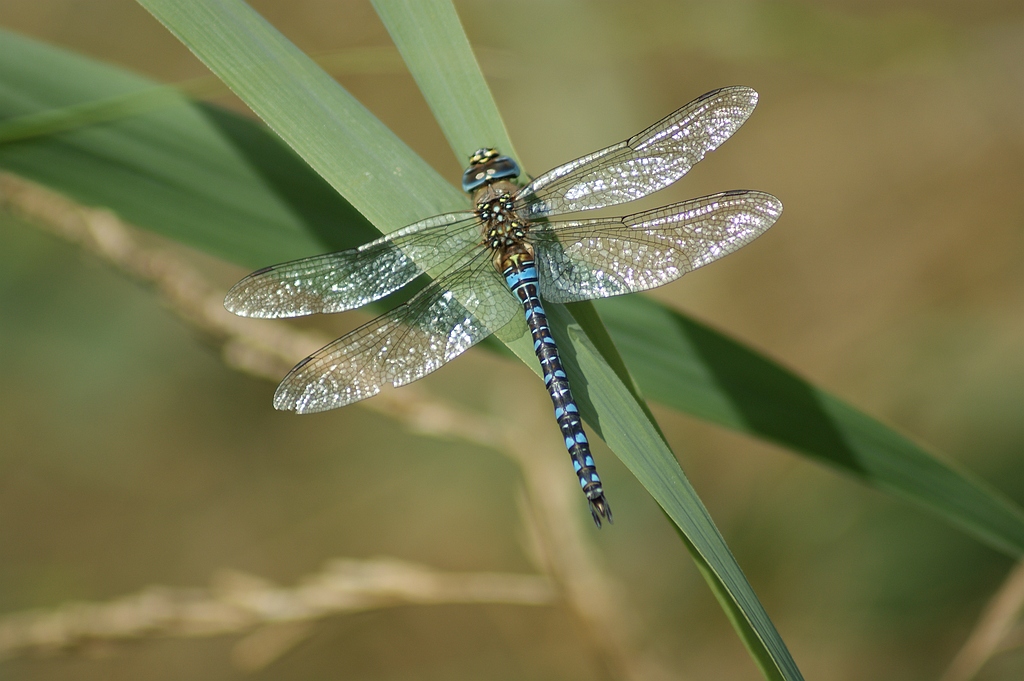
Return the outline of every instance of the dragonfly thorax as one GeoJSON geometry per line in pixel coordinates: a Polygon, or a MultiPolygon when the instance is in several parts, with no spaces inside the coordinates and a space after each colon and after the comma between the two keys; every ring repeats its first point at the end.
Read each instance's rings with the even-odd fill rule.
{"type": "Polygon", "coordinates": [[[515,210],[515,203],[511,193],[507,191],[498,192],[501,188],[492,184],[478,193],[477,214],[481,220],[484,242],[493,250],[501,250],[509,248],[524,241],[528,232],[528,224],[518,216],[515,210]]]}

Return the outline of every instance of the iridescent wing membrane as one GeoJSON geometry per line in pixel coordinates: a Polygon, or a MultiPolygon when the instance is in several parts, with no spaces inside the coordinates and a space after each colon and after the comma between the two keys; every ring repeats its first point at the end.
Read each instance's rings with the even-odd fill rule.
{"type": "Polygon", "coordinates": [[[605,207],[642,198],[677,181],[708,153],[728,139],[749,117],[757,104],[757,93],[751,88],[737,86],[724,88],[707,93],[629,139],[560,166],[538,177],[517,193],[517,200],[525,206],[520,212],[528,219],[605,207]]]}
{"type": "MultiPolygon", "coordinates": [[[[332,409],[374,395],[386,384],[401,386],[430,373],[521,314],[522,307],[491,263],[491,252],[483,242],[479,216],[469,211],[430,217],[356,249],[289,262],[253,273],[230,290],[225,303],[230,311],[250,317],[287,317],[352,309],[384,297],[425,271],[444,272],[406,303],[343,336],[300,363],[284,378],[275,395],[275,407],[305,413],[332,409]]],[[[593,209],[638,199],[673,183],[744,124],[757,103],[757,93],[746,87],[730,87],[707,93],[632,138],[548,171],[515,194],[516,212],[531,222],[528,240],[534,245],[543,298],[553,302],[571,302],[644,290],[666,283],[742,246],[772,225],[782,212],[781,203],[770,195],[753,191],[728,192],[618,218],[572,221],[542,221],[549,216],[593,209]]]]}
{"type": "Polygon", "coordinates": [[[274,405],[279,409],[307,413],[333,409],[377,394],[383,385],[401,386],[425,376],[499,329],[521,313],[520,305],[492,264],[486,251],[478,249],[471,260],[439,277],[410,300],[333,342],[299,364],[285,377],[275,394],[274,405]]]}
{"type": "Polygon", "coordinates": [[[480,221],[475,213],[467,211],[436,216],[418,222],[354,249],[296,260],[258,270],[241,280],[227,294],[224,305],[228,310],[241,316],[263,318],[283,318],[344,311],[357,308],[381,298],[401,288],[425,271],[451,265],[470,248],[480,242],[480,221]]]}
{"type": "Polygon", "coordinates": [[[646,290],[671,282],[684,274],[735,251],[768,229],[781,215],[782,203],[772,195],[755,191],[731,191],[671,205],[623,217],[577,221],[554,221],[535,225],[531,231],[539,275],[541,296],[548,301],[562,303],[608,297],[646,290]]]}

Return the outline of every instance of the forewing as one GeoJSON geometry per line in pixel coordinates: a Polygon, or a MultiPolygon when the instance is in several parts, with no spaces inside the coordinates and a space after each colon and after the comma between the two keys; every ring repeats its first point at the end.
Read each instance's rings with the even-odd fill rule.
{"type": "Polygon", "coordinates": [[[377,394],[385,384],[401,386],[423,377],[454,358],[522,313],[522,308],[486,255],[482,252],[472,263],[437,279],[407,302],[331,343],[296,366],[285,378],[276,391],[274,403],[277,409],[308,413],[333,409],[377,394]]]}
{"type": "Polygon", "coordinates": [[[425,270],[454,264],[468,249],[481,241],[478,218],[473,212],[457,212],[428,218],[354,249],[296,260],[262,269],[244,278],[229,291],[225,299],[225,308],[234,313],[245,317],[278,318],[337,312],[356,308],[378,299],[402,287],[425,270]]]}
{"type": "Polygon", "coordinates": [[[769,228],[782,213],[782,203],[772,195],[756,191],[735,191],[717,194],[619,218],[541,223],[531,228],[530,238],[535,250],[542,298],[552,302],[568,302],[607,297],[654,288],[674,280],[686,273],[722,257],[748,243],[769,228]]]}
{"type": "Polygon", "coordinates": [[[708,153],[728,139],[749,117],[757,103],[757,93],[749,87],[735,86],[712,91],[693,101],[630,139],[562,165],[538,177],[516,195],[522,205],[520,212],[528,219],[598,208],[638,199],[677,181],[708,153]]]}

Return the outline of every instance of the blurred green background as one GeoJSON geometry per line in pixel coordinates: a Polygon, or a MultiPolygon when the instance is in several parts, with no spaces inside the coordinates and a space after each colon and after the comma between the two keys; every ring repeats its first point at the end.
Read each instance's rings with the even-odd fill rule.
{"type": "MultiPolygon", "coordinates": [[[[770,232],[742,252],[650,294],[761,349],[811,380],[986,478],[1018,503],[1024,502],[1024,420],[1024,8],[1017,2],[727,2],[456,2],[523,162],[532,175],[628,136],[705,91],[728,84],[752,85],[762,96],[756,113],[737,136],[682,181],[643,203],[652,206],[727,189],[756,187],[781,197],[787,212],[770,232]]],[[[519,470],[494,452],[410,434],[358,406],[307,419],[271,409],[272,384],[231,372],[205,342],[160,306],[155,296],[76,248],[0,215],[0,613],[122,596],[152,584],[202,587],[219,568],[236,568],[289,585],[333,557],[393,556],[446,569],[532,572],[516,507],[519,470]]],[[[932,679],[946,667],[1011,562],[934,517],[781,450],[708,426],[654,404],[658,421],[807,678],[932,679]]],[[[561,607],[423,606],[329,618],[300,646],[250,678],[496,679],[601,677],[580,646],[580,623],[561,607]]],[[[586,535],[627,598],[640,652],[686,679],[757,679],[758,673],[660,510],[609,451],[596,449],[616,515],[615,527],[586,535]]],[[[206,68],[131,0],[4,0],[0,25],[167,82],[203,76],[206,68]]],[[[0,676],[23,679],[219,679],[243,676],[229,663],[233,637],[154,641],[66,656],[0,662],[0,676]]],[[[372,69],[336,72],[339,81],[454,184],[462,172],[411,79],[395,61],[382,56],[372,69]]],[[[250,4],[310,54],[355,53],[391,44],[369,3],[327,0],[261,1],[250,4]]],[[[456,403],[498,405],[501,386],[530,372],[479,348],[423,381],[428,390],[456,403]]],[[[993,659],[979,679],[1018,679],[1024,672],[1024,654],[1017,649],[993,659]]],[[[558,438],[555,422],[523,439],[558,438]]],[[[515,399],[546,401],[541,383],[515,399]]],[[[219,268],[224,288],[244,271],[219,268]]],[[[214,101],[242,112],[243,106],[225,95],[214,101]]]]}

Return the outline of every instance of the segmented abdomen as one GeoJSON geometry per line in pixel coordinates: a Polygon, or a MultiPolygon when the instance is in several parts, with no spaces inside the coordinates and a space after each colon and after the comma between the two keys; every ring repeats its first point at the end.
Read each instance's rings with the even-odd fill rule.
{"type": "Polygon", "coordinates": [[[538,274],[533,260],[521,257],[507,261],[503,274],[509,287],[521,301],[534,342],[534,348],[541,365],[545,383],[553,403],[556,418],[583,491],[587,497],[596,526],[601,527],[601,515],[612,523],[612,515],[602,487],[569,383],[560,359],[556,343],[549,330],[547,319],[538,294],[538,274]]]}

